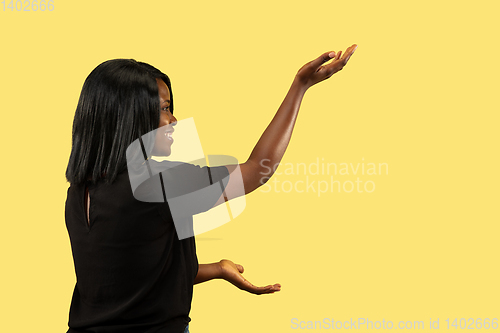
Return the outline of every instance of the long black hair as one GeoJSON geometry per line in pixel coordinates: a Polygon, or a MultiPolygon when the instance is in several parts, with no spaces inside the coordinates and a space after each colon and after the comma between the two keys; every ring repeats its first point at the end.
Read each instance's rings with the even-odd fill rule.
{"type": "Polygon", "coordinates": [[[127,166],[126,157],[126,149],[135,140],[141,136],[158,128],[160,119],[160,105],[156,78],[162,79],[170,90],[170,109],[173,114],[173,98],[171,84],[168,76],[149,64],[129,59],[116,59],[103,62],[94,69],[85,80],[76,109],[72,132],[72,148],[66,172],[66,178],[73,186],[89,181],[94,184],[101,180],[109,184],[115,180],[118,174],[125,170],[127,166]]]}

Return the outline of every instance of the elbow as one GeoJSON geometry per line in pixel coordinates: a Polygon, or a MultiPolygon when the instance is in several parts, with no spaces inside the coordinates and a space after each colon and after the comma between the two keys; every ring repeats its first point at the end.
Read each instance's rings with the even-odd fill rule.
{"type": "Polygon", "coordinates": [[[244,179],[248,179],[248,181],[244,181],[245,185],[245,195],[252,192],[263,185],[266,184],[273,175],[275,171],[275,168],[268,167],[262,163],[257,163],[250,160],[245,163],[245,166],[243,176],[244,179]],[[247,175],[247,177],[244,176],[247,175]]]}
{"type": "Polygon", "coordinates": [[[250,192],[251,192],[262,186],[267,183],[274,173],[275,172],[269,172],[263,173],[265,172],[260,172],[258,175],[258,177],[254,184],[255,184],[252,188],[250,192]]]}
{"type": "Polygon", "coordinates": [[[273,174],[268,174],[270,175],[259,175],[260,177],[255,180],[250,183],[252,184],[248,184],[248,187],[245,183],[245,195],[246,195],[256,190],[268,182],[272,175],[273,174]]]}
{"type": "Polygon", "coordinates": [[[267,183],[274,173],[270,173],[264,174],[261,173],[258,183],[258,187],[259,187],[267,183]]]}

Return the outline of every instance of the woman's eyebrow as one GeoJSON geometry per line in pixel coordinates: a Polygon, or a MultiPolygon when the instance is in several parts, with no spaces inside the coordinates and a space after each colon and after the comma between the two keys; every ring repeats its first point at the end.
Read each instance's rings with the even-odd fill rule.
{"type": "Polygon", "coordinates": [[[170,100],[164,100],[161,104],[167,103],[170,104],[170,100]]]}

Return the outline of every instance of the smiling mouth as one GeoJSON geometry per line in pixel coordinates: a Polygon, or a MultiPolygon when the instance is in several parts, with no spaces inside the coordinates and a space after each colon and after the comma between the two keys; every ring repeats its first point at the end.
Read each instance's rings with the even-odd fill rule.
{"type": "Polygon", "coordinates": [[[164,134],[167,139],[171,141],[173,141],[172,135],[173,131],[166,131],[164,134]]]}

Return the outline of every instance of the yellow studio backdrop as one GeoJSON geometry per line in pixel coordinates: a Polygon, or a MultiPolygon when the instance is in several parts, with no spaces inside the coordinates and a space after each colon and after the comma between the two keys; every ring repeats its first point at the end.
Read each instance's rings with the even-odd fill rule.
{"type": "Polygon", "coordinates": [[[447,330],[477,329],[495,331],[493,319],[500,319],[499,246],[498,65],[498,1],[429,1],[245,1],[53,1],[52,10],[29,7],[28,1],[4,1],[0,8],[1,45],[0,80],[2,167],[1,297],[0,308],[2,332],[66,332],[70,302],[76,279],[63,210],[68,186],[64,175],[70,154],[72,121],[84,79],[99,63],[112,58],[132,58],[150,63],[171,76],[177,118],[194,117],[205,154],[229,154],[244,162],[284,98],[299,67],[324,52],[344,50],[355,42],[359,46],[346,67],[328,80],[312,87],[305,95],[290,145],[277,172],[267,185],[247,196],[246,210],[233,221],[197,237],[197,253],[201,264],[227,258],[246,267],[244,276],[257,286],[281,282],[282,290],[272,295],[252,296],[219,279],[195,286],[191,314],[190,332],[287,332],[333,329],[325,324],[342,325],[339,329],[375,330],[379,329],[420,330],[447,330]]]}

